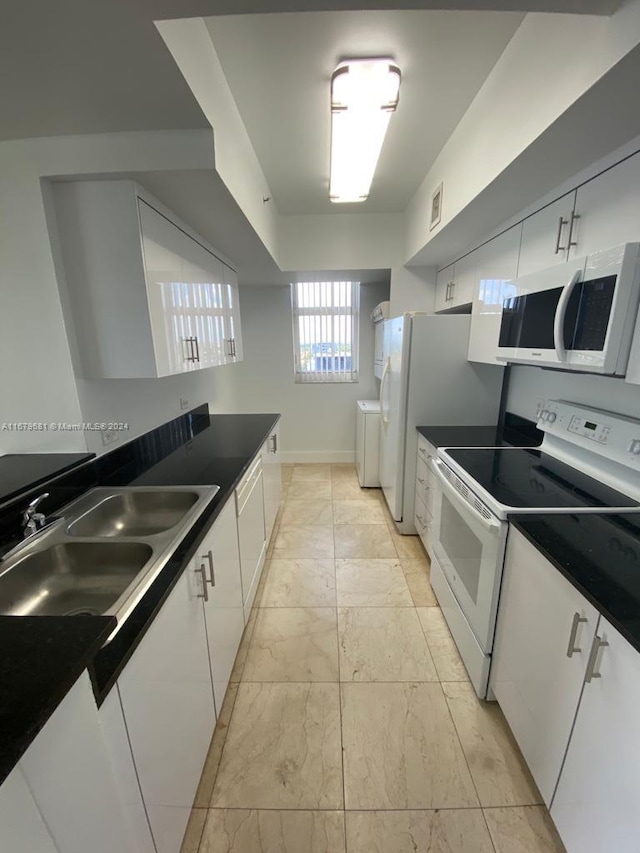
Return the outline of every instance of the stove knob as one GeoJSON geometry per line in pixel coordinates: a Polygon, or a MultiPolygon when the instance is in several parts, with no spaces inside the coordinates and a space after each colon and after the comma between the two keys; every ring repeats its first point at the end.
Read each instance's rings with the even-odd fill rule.
{"type": "Polygon", "coordinates": [[[552,423],[556,421],[557,417],[556,413],[552,412],[548,412],[547,415],[546,420],[548,423],[552,423]]]}
{"type": "Polygon", "coordinates": [[[636,439],[631,441],[628,447],[628,451],[634,455],[640,454],[640,440],[636,439]]]}
{"type": "Polygon", "coordinates": [[[543,421],[546,421],[548,417],[549,413],[547,409],[542,409],[539,414],[539,419],[543,421]]]}

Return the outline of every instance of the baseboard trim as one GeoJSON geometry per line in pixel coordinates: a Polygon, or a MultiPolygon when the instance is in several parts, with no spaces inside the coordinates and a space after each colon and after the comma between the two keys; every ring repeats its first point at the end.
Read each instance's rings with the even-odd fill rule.
{"type": "Polygon", "coordinates": [[[355,451],[282,451],[279,453],[282,463],[355,463],[355,451]]]}

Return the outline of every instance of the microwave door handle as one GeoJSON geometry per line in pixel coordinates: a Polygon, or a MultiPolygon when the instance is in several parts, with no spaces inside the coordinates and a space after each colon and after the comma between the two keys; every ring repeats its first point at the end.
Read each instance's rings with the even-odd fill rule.
{"type": "Polygon", "coordinates": [[[581,279],[582,271],[578,269],[564,288],[559,299],[554,318],[554,347],[558,360],[562,362],[566,360],[566,352],[564,338],[564,324],[567,307],[571,296],[575,286],[581,279]]]}
{"type": "Polygon", "coordinates": [[[490,531],[496,531],[500,529],[501,523],[494,519],[488,519],[476,510],[469,504],[465,500],[449,482],[442,473],[441,468],[441,463],[437,460],[432,468],[444,490],[448,492],[458,503],[463,505],[476,521],[480,523],[484,528],[490,531]]]}

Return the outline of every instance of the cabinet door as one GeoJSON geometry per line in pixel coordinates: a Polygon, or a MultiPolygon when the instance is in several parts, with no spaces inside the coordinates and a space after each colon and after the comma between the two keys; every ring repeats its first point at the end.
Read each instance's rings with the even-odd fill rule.
{"type": "Polygon", "coordinates": [[[490,684],[535,780],[545,803],[549,805],[553,795],[577,710],[589,653],[598,618],[597,611],[537,550],[521,533],[510,526],[498,616],[490,684]]]}
{"type": "Polygon", "coordinates": [[[184,280],[182,232],[168,220],[139,198],[138,203],[143,250],[147,293],[153,341],[158,377],[196,369],[195,352],[193,338],[195,331],[190,313],[193,297],[190,284],[184,280]]]}
{"type": "Polygon", "coordinates": [[[243,360],[243,346],[240,313],[239,291],[236,272],[224,264],[225,296],[225,335],[227,342],[229,355],[226,361],[235,362],[243,360]]]}
{"type": "Polygon", "coordinates": [[[454,265],[452,264],[437,273],[436,282],[434,311],[438,312],[451,307],[451,297],[450,295],[452,282],[454,277],[454,265]]]}
{"type": "Polygon", "coordinates": [[[579,709],[557,791],[552,804],[551,813],[568,853],[635,853],[640,849],[640,725],[638,721],[638,709],[640,705],[640,655],[607,620],[601,617],[596,636],[609,645],[600,649],[595,657],[595,676],[585,684],[579,709]]]}
{"type": "Polygon", "coordinates": [[[63,853],[112,853],[116,851],[131,853],[135,848],[118,794],[116,781],[102,737],[98,714],[89,678],[86,672],[78,679],[20,760],[19,766],[31,791],[36,804],[58,849],[63,853]]]}
{"type": "Polygon", "coordinates": [[[472,303],[475,289],[476,277],[477,253],[475,250],[454,263],[454,272],[452,282],[450,289],[450,296],[449,307],[457,308],[463,305],[467,305],[472,303]]]}
{"type": "Polygon", "coordinates": [[[278,423],[263,446],[261,453],[262,457],[265,525],[265,533],[266,543],[270,541],[282,499],[282,479],[280,445],[280,427],[278,423]]]}
{"type": "Polygon", "coordinates": [[[518,267],[518,277],[565,262],[568,258],[569,234],[575,200],[574,190],[526,219],[522,222],[522,237],[518,267]]]}
{"type": "Polygon", "coordinates": [[[522,229],[522,225],[518,224],[477,250],[476,285],[473,299],[468,356],[470,361],[492,364],[503,364],[496,359],[502,312],[503,300],[512,294],[513,286],[510,281],[516,277],[522,229]]]}
{"type": "Polygon", "coordinates": [[[640,242],[640,154],[636,154],[578,188],[576,200],[576,212],[580,217],[575,219],[572,238],[578,244],[570,249],[572,253],[580,256],[628,242],[640,242]]]}
{"type": "Polygon", "coordinates": [[[181,577],[120,676],[118,686],[135,764],[152,832],[158,853],[178,853],[182,840],[216,720],[202,598],[203,592],[202,578],[188,569],[181,577]]]}
{"type": "Polygon", "coordinates": [[[189,303],[185,308],[195,340],[194,344],[196,360],[193,369],[216,366],[226,363],[224,344],[224,283],[223,264],[211,253],[187,235],[183,235],[182,248],[184,258],[185,279],[188,285],[189,303]]]}
{"type": "Polygon", "coordinates": [[[237,519],[233,501],[228,501],[200,546],[195,558],[195,569],[203,568],[207,583],[207,598],[204,605],[211,672],[217,711],[220,712],[244,628],[244,620],[237,519]]]}
{"type": "Polygon", "coordinates": [[[57,850],[19,767],[16,767],[5,780],[0,788],[0,849],[9,853],[59,853],[57,850]]]}

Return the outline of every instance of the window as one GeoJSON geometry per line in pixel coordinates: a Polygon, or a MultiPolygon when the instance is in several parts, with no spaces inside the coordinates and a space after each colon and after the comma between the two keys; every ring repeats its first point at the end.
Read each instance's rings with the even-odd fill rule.
{"type": "Polygon", "coordinates": [[[359,282],[343,281],[312,281],[292,284],[295,378],[296,382],[358,382],[359,282]]]}

